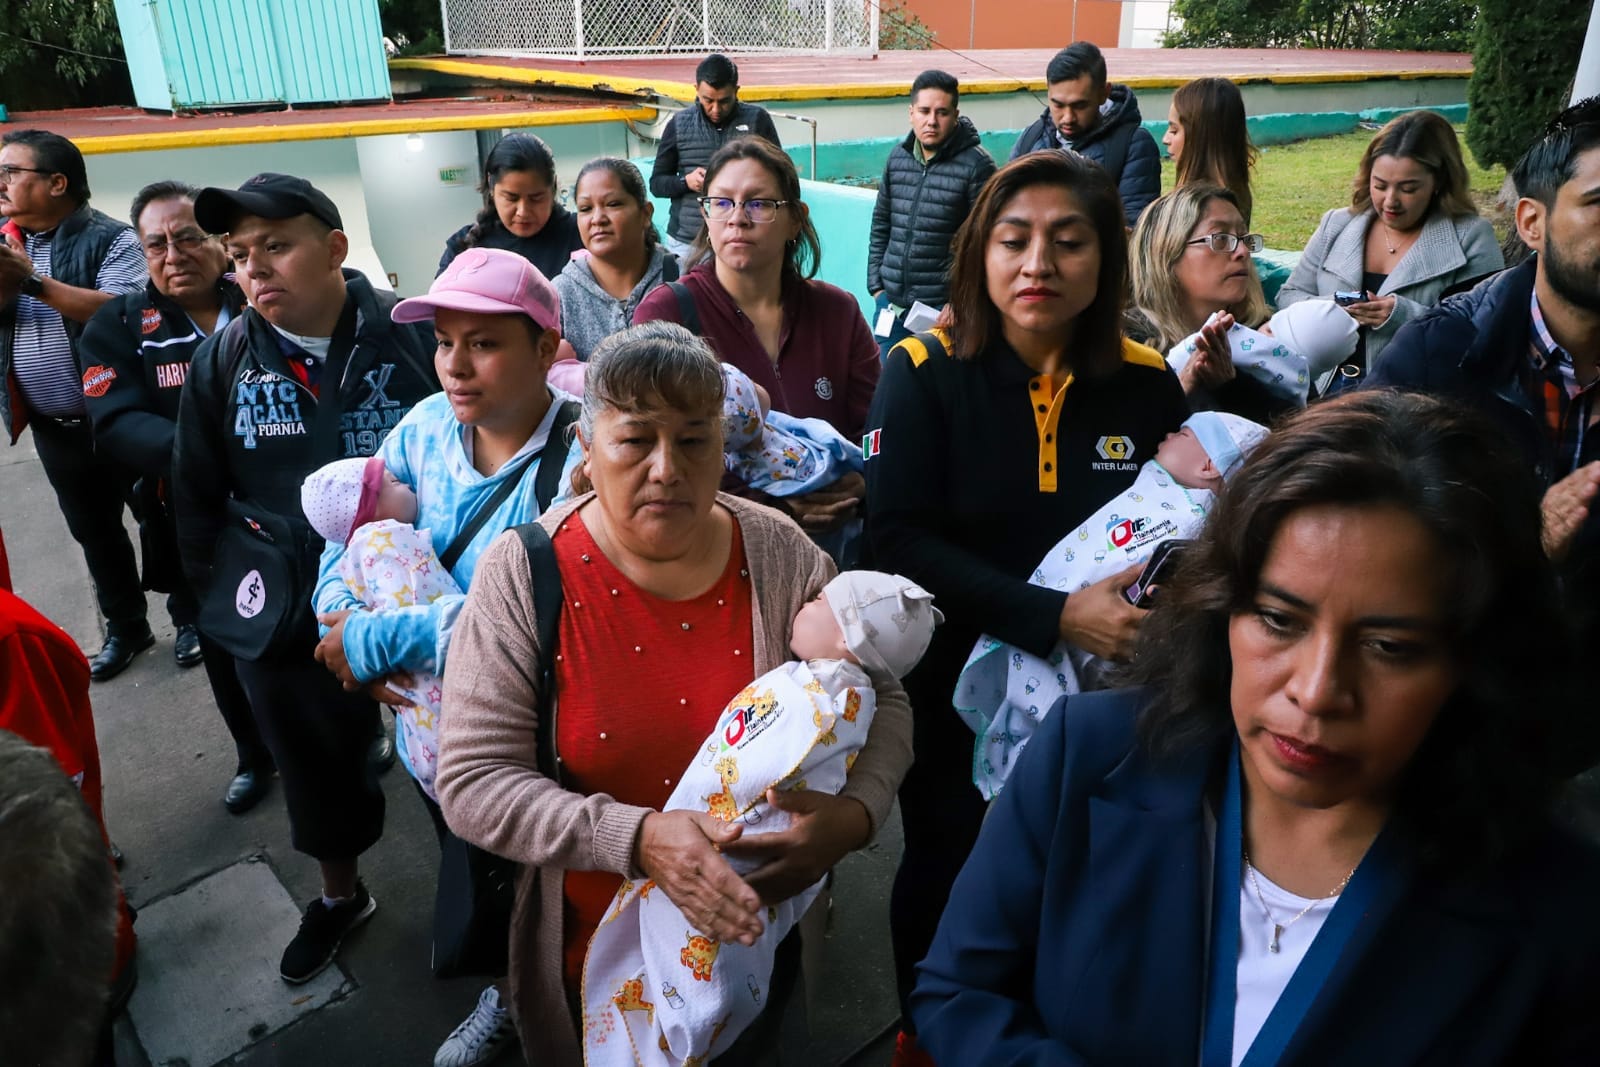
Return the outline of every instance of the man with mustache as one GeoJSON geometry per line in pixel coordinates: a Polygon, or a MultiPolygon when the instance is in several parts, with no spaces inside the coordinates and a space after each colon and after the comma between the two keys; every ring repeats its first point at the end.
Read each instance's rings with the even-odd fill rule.
{"type": "Polygon", "coordinates": [[[672,201],[665,228],[667,249],[682,261],[687,255],[703,223],[698,199],[704,192],[705,172],[710,159],[729,139],[745,136],[760,136],[779,146],[780,138],[770,115],[762,107],[739,101],[738,67],[722,54],[711,54],[699,63],[695,73],[696,103],[673,114],[662,131],[650,179],[651,194],[672,201]]]}
{"type": "Polygon", "coordinates": [[[193,590],[180,570],[170,472],[179,402],[191,359],[204,340],[242,312],[245,298],[226,273],[228,262],[221,244],[198,226],[194,212],[195,188],[174,180],[144,186],[135,196],[130,211],[151,278],[145,287],[107,302],[86,325],[79,348],[84,369],[84,398],[98,444],[138,469],[146,586],[168,593],[168,608],[177,629],[175,652],[180,668],[204,662],[213,696],[236,745],[238,763],[223,802],[235,815],[250,809],[263,797],[274,768],[257,730],[230,655],[201,635],[196,624],[200,607],[193,590]]]}
{"type": "Polygon", "coordinates": [[[36,449],[70,533],[84,553],[107,634],[102,650],[91,659],[91,678],[103,682],[124,670],[139,652],[153,644],[135,552],[121,522],[126,496],[135,474],[95,444],[86,410],[78,347],[85,322],[112,297],[141,289],[146,280],[144,260],[133,229],[88,206],[90,192],[83,156],[70,140],[46,131],[25,129],[0,137],[0,346],[0,415],[12,445],[31,424],[36,449]]]}

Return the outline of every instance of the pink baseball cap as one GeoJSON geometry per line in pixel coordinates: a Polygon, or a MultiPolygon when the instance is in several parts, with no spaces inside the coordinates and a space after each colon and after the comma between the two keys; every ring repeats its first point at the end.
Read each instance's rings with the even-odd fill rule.
{"type": "Polygon", "coordinates": [[[555,288],[532,263],[518,254],[501,249],[473,248],[461,252],[433,282],[427,295],[402,300],[392,309],[391,318],[399,324],[432,320],[439,308],[486,314],[523,313],[543,328],[560,329],[560,300],[555,288]]]}

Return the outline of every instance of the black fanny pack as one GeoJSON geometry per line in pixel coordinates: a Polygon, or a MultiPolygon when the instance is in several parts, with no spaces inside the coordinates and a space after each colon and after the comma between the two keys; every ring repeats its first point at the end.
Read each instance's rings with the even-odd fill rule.
{"type": "Polygon", "coordinates": [[[317,578],[320,540],[304,520],[278,514],[243,501],[229,500],[227,505],[228,521],[216,543],[209,590],[201,607],[198,623],[204,633],[233,656],[249,661],[268,659],[293,648],[295,641],[314,634],[312,599],[317,578]]]}

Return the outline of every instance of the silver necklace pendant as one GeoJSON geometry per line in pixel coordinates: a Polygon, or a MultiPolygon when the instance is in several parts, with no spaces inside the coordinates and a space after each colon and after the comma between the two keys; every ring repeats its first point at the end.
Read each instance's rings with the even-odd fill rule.
{"type": "Polygon", "coordinates": [[[1283,926],[1279,924],[1273,923],[1273,935],[1269,947],[1269,951],[1275,954],[1280,952],[1279,938],[1283,930],[1283,926]]]}

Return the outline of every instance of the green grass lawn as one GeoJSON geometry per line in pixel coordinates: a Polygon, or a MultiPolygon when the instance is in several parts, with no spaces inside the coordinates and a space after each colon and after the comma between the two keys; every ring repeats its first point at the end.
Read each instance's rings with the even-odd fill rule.
{"type": "MultiPolygon", "coordinates": [[[[1355,133],[1263,148],[1251,187],[1254,201],[1252,229],[1262,234],[1271,249],[1302,249],[1315,230],[1322,214],[1333,207],[1349,205],[1351,184],[1361,155],[1374,133],[1364,130],[1355,133]]],[[[1495,218],[1490,209],[1506,174],[1501,167],[1479,168],[1468,154],[1466,160],[1474,198],[1485,215],[1495,218]]],[[[1162,188],[1170,191],[1175,181],[1173,164],[1164,161],[1162,188]]],[[[1464,139],[1464,127],[1457,127],[1457,134],[1464,139]]]]}

